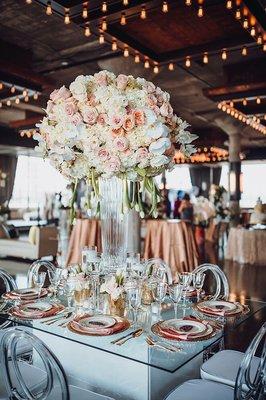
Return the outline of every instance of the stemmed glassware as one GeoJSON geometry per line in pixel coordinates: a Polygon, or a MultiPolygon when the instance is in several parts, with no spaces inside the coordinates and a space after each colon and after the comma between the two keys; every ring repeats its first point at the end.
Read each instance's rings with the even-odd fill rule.
{"type": "Polygon", "coordinates": [[[187,292],[188,288],[192,281],[192,273],[188,272],[184,272],[179,274],[179,282],[183,287],[183,307],[186,308],[186,300],[187,292]]]}
{"type": "Polygon", "coordinates": [[[197,302],[199,302],[200,298],[201,291],[204,283],[206,274],[202,273],[195,273],[197,274],[193,274],[193,287],[196,289],[197,293],[197,302]]]}
{"type": "Polygon", "coordinates": [[[132,309],[133,313],[133,326],[134,328],[137,324],[137,316],[138,310],[141,304],[142,292],[142,286],[137,284],[132,284],[128,286],[126,290],[128,302],[132,309]]]}
{"type": "Polygon", "coordinates": [[[166,295],[168,287],[168,284],[164,282],[160,281],[158,281],[154,283],[153,290],[153,294],[154,298],[158,304],[158,319],[161,319],[161,313],[162,303],[166,295]]]}
{"type": "Polygon", "coordinates": [[[100,277],[102,270],[102,266],[101,253],[94,251],[90,251],[92,252],[87,253],[86,265],[85,266],[84,272],[90,277],[92,282],[93,300],[93,306],[94,310],[98,312],[99,310],[99,297],[100,277]]]}
{"type": "Polygon", "coordinates": [[[184,286],[175,283],[170,286],[169,287],[169,291],[170,297],[172,300],[174,304],[174,317],[177,318],[177,312],[178,304],[180,301],[181,300],[184,288],[184,286]]]}
{"type": "Polygon", "coordinates": [[[46,272],[41,272],[33,274],[33,281],[36,288],[38,288],[38,300],[40,299],[41,291],[42,288],[44,284],[46,276],[46,272]]]}
{"type": "Polygon", "coordinates": [[[63,269],[61,268],[56,268],[54,271],[48,270],[48,274],[51,285],[52,292],[53,294],[52,299],[53,301],[57,301],[57,297],[58,287],[62,277],[63,269]]]}

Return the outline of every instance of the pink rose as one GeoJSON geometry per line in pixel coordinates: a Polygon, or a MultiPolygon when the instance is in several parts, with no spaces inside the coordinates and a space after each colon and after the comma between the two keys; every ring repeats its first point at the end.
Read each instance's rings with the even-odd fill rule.
{"type": "Polygon", "coordinates": [[[77,112],[71,116],[70,120],[73,124],[77,126],[78,125],[82,122],[82,117],[80,113],[78,112],[77,112]]]}
{"type": "Polygon", "coordinates": [[[153,94],[149,94],[147,100],[148,105],[151,107],[155,106],[157,103],[157,99],[155,95],[153,94]]]}
{"type": "Polygon", "coordinates": [[[68,99],[65,104],[65,111],[67,115],[71,117],[72,116],[78,111],[78,109],[73,97],[69,99],[68,99]]]}
{"type": "Polygon", "coordinates": [[[132,113],[134,114],[135,124],[138,125],[143,125],[145,122],[145,116],[143,111],[139,110],[136,110],[132,113]]]}
{"type": "Polygon", "coordinates": [[[133,115],[128,115],[124,118],[123,127],[126,131],[128,131],[132,130],[135,125],[135,123],[133,115]]]}
{"type": "Polygon", "coordinates": [[[152,107],[152,109],[156,115],[158,117],[160,114],[160,110],[158,106],[156,105],[152,107]]]}
{"type": "Polygon", "coordinates": [[[146,87],[146,88],[148,92],[149,93],[153,93],[156,89],[155,85],[151,82],[147,82],[146,87]]]}
{"type": "Polygon", "coordinates": [[[115,172],[119,170],[121,164],[119,158],[115,156],[111,156],[107,162],[107,167],[111,172],[115,172]]]}
{"type": "Polygon", "coordinates": [[[87,101],[87,105],[90,106],[94,107],[96,104],[96,98],[94,94],[93,94],[89,97],[88,97],[87,101]]]}
{"type": "Polygon", "coordinates": [[[101,86],[106,86],[107,84],[107,76],[105,72],[103,71],[101,71],[93,76],[95,77],[97,83],[101,86]]]}
{"type": "Polygon", "coordinates": [[[48,100],[47,105],[47,106],[46,110],[47,114],[51,114],[53,111],[54,103],[50,100],[48,100]]]}
{"type": "Polygon", "coordinates": [[[132,153],[130,149],[126,149],[123,153],[127,156],[130,156],[132,153]]]}
{"type": "Polygon", "coordinates": [[[117,76],[116,81],[118,89],[123,90],[126,88],[128,80],[128,77],[125,75],[121,74],[117,76]]]}
{"type": "Polygon", "coordinates": [[[163,117],[168,117],[170,118],[173,114],[173,109],[170,104],[171,103],[165,102],[161,105],[160,110],[160,112],[163,117]]]}
{"type": "Polygon", "coordinates": [[[112,136],[115,137],[120,137],[124,136],[125,132],[123,128],[122,127],[118,129],[113,129],[112,132],[112,136]]]}
{"type": "Polygon", "coordinates": [[[85,108],[84,106],[83,113],[82,111],[84,121],[89,124],[92,125],[96,122],[98,116],[98,112],[97,112],[96,108],[88,106],[86,106],[85,108]]]}
{"type": "Polygon", "coordinates": [[[98,153],[99,158],[103,161],[106,161],[107,160],[109,156],[109,152],[106,149],[102,148],[101,148],[98,153]]]}
{"type": "Polygon", "coordinates": [[[70,91],[64,86],[63,85],[60,89],[56,90],[53,91],[50,95],[50,99],[54,102],[60,99],[66,100],[67,99],[72,95],[70,91]]]}
{"type": "Polygon", "coordinates": [[[140,162],[141,161],[142,161],[148,157],[149,153],[147,149],[148,148],[144,148],[142,147],[138,149],[135,154],[136,156],[136,160],[140,162]]]}
{"type": "Polygon", "coordinates": [[[120,151],[125,151],[128,147],[128,140],[124,137],[117,137],[116,139],[115,137],[113,144],[114,142],[115,147],[120,151]]]}
{"type": "Polygon", "coordinates": [[[122,127],[124,119],[123,115],[115,114],[110,118],[109,123],[113,129],[118,129],[122,127]]]}
{"type": "Polygon", "coordinates": [[[105,125],[107,120],[107,114],[102,113],[100,114],[99,114],[97,118],[97,122],[102,125],[105,125]]]}

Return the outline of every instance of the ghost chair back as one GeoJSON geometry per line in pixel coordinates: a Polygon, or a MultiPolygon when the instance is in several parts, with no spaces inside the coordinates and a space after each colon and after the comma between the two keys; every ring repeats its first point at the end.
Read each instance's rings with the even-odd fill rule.
{"type": "Polygon", "coordinates": [[[221,299],[228,300],[229,296],[229,286],[228,281],[226,276],[219,266],[217,265],[208,263],[204,263],[196,268],[193,272],[195,274],[199,274],[204,273],[208,271],[211,271],[215,279],[216,285],[216,289],[215,293],[211,297],[212,301],[213,300],[221,299]]]}

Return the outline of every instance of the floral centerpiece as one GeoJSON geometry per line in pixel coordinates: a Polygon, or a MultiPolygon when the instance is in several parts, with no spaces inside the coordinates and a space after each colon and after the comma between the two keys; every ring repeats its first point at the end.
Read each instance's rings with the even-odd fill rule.
{"type": "Polygon", "coordinates": [[[218,221],[224,220],[229,217],[229,210],[227,206],[228,196],[226,189],[222,186],[212,184],[210,189],[210,193],[209,197],[215,208],[216,216],[215,218],[217,223],[218,221]]]}
{"type": "Polygon", "coordinates": [[[193,204],[194,225],[198,225],[203,227],[207,226],[210,219],[211,218],[215,216],[215,208],[212,202],[202,196],[201,196],[197,198],[196,198],[193,204]]]}
{"type": "MultiPolygon", "coordinates": [[[[173,159],[176,144],[180,144],[180,149],[184,154],[189,155],[194,152],[194,146],[190,143],[198,136],[190,134],[187,130],[188,124],[175,114],[171,105],[169,94],[145,79],[121,74],[117,76],[109,71],[101,71],[93,75],[79,76],[70,84],[69,89],[64,86],[52,92],[46,108],[46,115],[38,126],[40,132],[33,137],[39,141],[39,149],[64,176],[77,184],[78,180],[84,179],[93,187],[95,196],[100,197],[101,215],[102,221],[109,221],[103,228],[103,254],[126,253],[120,249],[123,245],[117,237],[126,237],[118,218],[128,209],[134,208],[144,217],[142,201],[143,192],[147,190],[151,196],[150,214],[157,216],[157,203],[159,199],[159,192],[154,182],[153,177],[174,166],[173,159]],[[115,241],[120,243],[118,247],[111,243],[112,237],[107,238],[106,233],[118,229],[115,241]]],[[[88,207],[90,207],[90,198],[87,199],[88,207]]]]}
{"type": "Polygon", "coordinates": [[[116,275],[111,277],[105,282],[101,285],[100,292],[108,295],[109,308],[110,314],[121,316],[121,317],[124,316],[125,308],[125,301],[124,290],[125,292],[124,283],[124,275],[121,271],[117,271],[116,275]]]}

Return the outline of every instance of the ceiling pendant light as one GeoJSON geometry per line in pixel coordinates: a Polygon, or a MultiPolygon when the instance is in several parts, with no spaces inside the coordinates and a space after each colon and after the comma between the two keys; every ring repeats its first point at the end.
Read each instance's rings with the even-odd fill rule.
{"type": "Polygon", "coordinates": [[[89,26],[86,26],[85,29],[84,33],[86,37],[88,37],[92,34],[91,33],[89,26]]]}
{"type": "Polygon", "coordinates": [[[137,52],[135,55],[134,61],[136,62],[134,63],[139,63],[140,61],[140,56],[137,52]]]}
{"type": "Polygon", "coordinates": [[[168,67],[169,71],[173,71],[174,69],[174,65],[171,61],[171,63],[169,63],[168,67]]]}
{"type": "Polygon", "coordinates": [[[242,54],[243,56],[247,56],[247,49],[245,45],[242,49],[242,54]]]}
{"type": "Polygon", "coordinates": [[[185,62],[185,66],[189,68],[191,65],[191,60],[189,56],[187,56],[185,62]]]}
{"type": "Polygon", "coordinates": [[[70,20],[69,10],[67,9],[65,9],[65,13],[64,22],[66,25],[70,24],[71,21],[70,20]]]}
{"type": "Polygon", "coordinates": [[[118,41],[114,40],[112,42],[112,50],[115,51],[118,49],[117,42],[118,41]]]}
{"type": "Polygon", "coordinates": [[[107,4],[108,3],[104,2],[102,4],[102,12],[107,12],[107,4]]]}
{"type": "Polygon", "coordinates": [[[141,20],[142,19],[146,19],[147,17],[146,9],[145,6],[142,6],[141,12],[140,15],[141,20]]]}
{"type": "Polygon", "coordinates": [[[51,16],[53,12],[52,9],[51,1],[49,0],[47,2],[46,11],[46,15],[50,16],[50,14],[51,16]]]}
{"type": "Polygon", "coordinates": [[[168,7],[168,3],[165,1],[164,1],[162,6],[162,10],[165,14],[166,13],[169,11],[168,7]]]}
{"type": "Polygon", "coordinates": [[[227,54],[226,49],[223,49],[221,56],[221,57],[224,62],[227,58],[227,54]]]}
{"type": "Polygon", "coordinates": [[[204,64],[208,64],[208,60],[209,62],[208,58],[208,54],[206,51],[203,56],[203,62],[204,64]]]}
{"type": "Polygon", "coordinates": [[[123,53],[124,57],[129,57],[129,51],[128,46],[125,46],[124,51],[123,53]]]}
{"type": "Polygon", "coordinates": [[[83,5],[82,16],[85,20],[86,19],[88,18],[88,14],[87,3],[85,3],[83,5]]]}
{"type": "Polygon", "coordinates": [[[121,14],[120,23],[122,25],[126,25],[126,14],[124,12],[121,14]]]}

